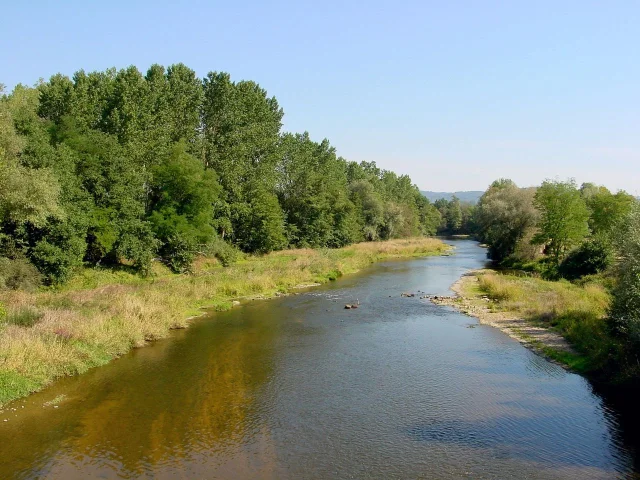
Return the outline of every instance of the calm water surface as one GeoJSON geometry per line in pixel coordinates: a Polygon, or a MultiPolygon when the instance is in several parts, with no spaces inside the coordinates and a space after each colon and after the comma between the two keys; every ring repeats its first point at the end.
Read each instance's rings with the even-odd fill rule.
{"type": "Polygon", "coordinates": [[[405,291],[447,295],[450,285],[466,270],[483,266],[485,253],[474,241],[455,241],[456,256],[383,263],[323,287],[281,299],[257,302],[199,320],[190,328],[77,378],[65,379],[0,415],[10,421],[0,423],[0,478],[151,478],[290,479],[459,479],[587,479],[634,478],[634,455],[622,439],[619,415],[594,393],[586,380],[536,356],[505,335],[470,318],[420,299],[399,297],[405,291]],[[60,395],[67,396],[57,409],[42,404],[60,395]],[[344,310],[344,304],[360,301],[358,310],[344,310]]]}

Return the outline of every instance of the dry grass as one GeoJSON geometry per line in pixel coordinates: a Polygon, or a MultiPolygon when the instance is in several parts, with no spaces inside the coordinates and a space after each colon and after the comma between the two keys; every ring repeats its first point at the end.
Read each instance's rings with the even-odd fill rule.
{"type": "Polygon", "coordinates": [[[602,368],[607,361],[613,346],[606,327],[606,313],[610,300],[610,296],[604,287],[596,282],[579,285],[564,281],[553,282],[535,278],[489,273],[478,276],[480,289],[496,302],[496,308],[514,313],[525,319],[556,328],[577,349],[589,358],[592,370],[602,368]]]}
{"type": "Polygon", "coordinates": [[[194,275],[174,275],[162,266],[156,266],[153,277],[146,280],[128,272],[88,269],[83,271],[62,288],[31,293],[10,291],[0,291],[0,302],[6,306],[7,315],[0,325],[0,405],[40,389],[57,377],[81,373],[92,367],[104,364],[134,348],[167,335],[170,329],[188,326],[188,317],[200,313],[200,307],[212,307],[219,310],[231,308],[233,299],[250,296],[268,296],[287,291],[299,284],[322,283],[359,270],[376,261],[388,258],[440,254],[449,249],[442,241],[426,238],[408,239],[356,244],[342,249],[303,249],[282,251],[263,256],[248,257],[225,269],[213,259],[198,259],[194,275]]]}

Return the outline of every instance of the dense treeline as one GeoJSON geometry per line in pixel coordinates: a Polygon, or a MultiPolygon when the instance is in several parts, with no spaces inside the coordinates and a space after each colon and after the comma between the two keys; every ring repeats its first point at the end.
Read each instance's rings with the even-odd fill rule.
{"type": "MultiPolygon", "coordinates": [[[[475,222],[479,238],[488,245],[488,256],[501,266],[527,271],[548,280],[562,280],[585,284],[592,282],[605,286],[611,293],[611,302],[604,332],[599,332],[601,340],[600,361],[636,380],[640,379],[640,204],[637,199],[623,191],[612,193],[607,188],[590,183],[578,187],[574,181],[544,181],[540,187],[520,188],[511,180],[501,179],[492,183],[480,200],[475,212],[475,222]]],[[[583,319],[575,318],[582,336],[595,336],[594,324],[583,319]]]]}
{"type": "Polygon", "coordinates": [[[20,85],[0,99],[0,280],[6,287],[65,281],[79,265],[128,265],[146,273],[153,259],[160,258],[176,272],[188,271],[195,256],[201,253],[216,255],[225,263],[232,261],[237,251],[262,253],[289,247],[338,247],[359,241],[434,234],[441,222],[441,214],[419,191],[407,176],[380,169],[373,163],[356,163],[340,158],[327,140],[317,143],[307,135],[281,132],[283,112],[276,99],[252,81],[233,82],[227,73],[210,72],[203,80],[182,63],[167,68],[154,64],[144,76],[136,67],[87,73],[81,70],[71,78],[59,74],[31,89],[20,85]]]}
{"type": "Polygon", "coordinates": [[[434,205],[440,213],[441,217],[441,221],[437,230],[439,234],[448,235],[473,235],[477,232],[476,217],[476,205],[471,202],[463,202],[457,197],[454,194],[450,200],[442,198],[435,201],[434,205]]]}

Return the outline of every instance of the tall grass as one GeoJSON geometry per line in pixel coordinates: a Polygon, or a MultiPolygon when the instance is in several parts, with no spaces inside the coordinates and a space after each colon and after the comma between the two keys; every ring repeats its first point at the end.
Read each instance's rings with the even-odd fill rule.
{"type": "Polygon", "coordinates": [[[263,256],[247,257],[227,268],[213,258],[202,258],[197,261],[194,275],[177,275],[158,265],[151,278],[144,279],[130,272],[93,269],[84,270],[62,288],[34,292],[0,291],[0,301],[6,311],[0,320],[0,405],[42,388],[57,377],[81,373],[92,367],[104,364],[134,348],[167,335],[171,329],[186,327],[189,322],[188,317],[201,313],[200,306],[222,310],[230,308],[234,299],[256,295],[270,296],[302,284],[323,283],[345,274],[355,272],[376,261],[388,258],[440,254],[448,249],[447,245],[436,239],[416,238],[383,242],[362,243],[339,249],[303,249],[282,251],[263,256]]]}
{"type": "Polygon", "coordinates": [[[597,370],[602,369],[607,363],[615,346],[607,331],[605,318],[610,299],[608,292],[597,280],[580,284],[573,284],[567,281],[548,281],[536,278],[491,273],[479,276],[479,288],[497,303],[497,308],[513,312],[532,322],[537,322],[557,329],[577,350],[586,355],[589,361],[588,369],[597,370]]]}

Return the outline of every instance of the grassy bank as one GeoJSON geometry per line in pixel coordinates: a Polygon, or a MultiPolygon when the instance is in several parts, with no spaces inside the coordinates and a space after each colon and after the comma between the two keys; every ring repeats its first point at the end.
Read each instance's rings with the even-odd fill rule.
{"type": "Polygon", "coordinates": [[[92,367],[102,365],[134,348],[167,335],[171,329],[187,327],[190,316],[200,314],[202,306],[222,310],[231,308],[233,300],[245,297],[269,297],[301,285],[326,282],[359,270],[376,261],[396,257],[423,256],[441,254],[449,248],[437,239],[416,238],[383,242],[362,243],[335,250],[318,250],[306,249],[282,251],[259,257],[248,257],[229,267],[222,267],[215,259],[203,258],[198,261],[193,275],[175,275],[157,265],[153,277],[144,279],[131,273],[120,271],[88,269],[81,272],[70,282],[61,288],[36,292],[0,291],[0,301],[4,309],[0,323],[0,405],[43,388],[57,377],[79,374],[92,367]]]}
{"type": "Polygon", "coordinates": [[[610,299],[608,293],[599,280],[586,281],[580,284],[574,284],[567,281],[548,281],[537,278],[511,275],[487,271],[476,274],[477,282],[475,290],[467,289],[464,295],[486,296],[490,298],[489,308],[494,311],[505,312],[512,316],[523,319],[532,326],[551,329],[564,337],[578,354],[544,345],[538,346],[546,355],[567,365],[573,369],[584,373],[601,371],[609,361],[614,345],[607,332],[605,318],[610,299]]]}

